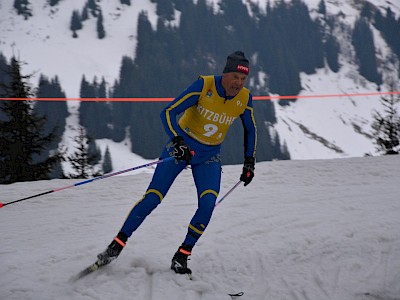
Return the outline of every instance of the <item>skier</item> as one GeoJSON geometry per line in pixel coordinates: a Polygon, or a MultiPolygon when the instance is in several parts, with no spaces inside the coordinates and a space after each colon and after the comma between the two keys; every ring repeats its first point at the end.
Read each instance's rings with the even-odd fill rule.
{"type": "Polygon", "coordinates": [[[187,260],[194,246],[205,230],[210,220],[220,188],[221,168],[220,148],[229,128],[237,117],[240,117],[244,128],[244,163],[240,179],[246,187],[252,180],[254,175],[257,135],[252,103],[252,94],[244,87],[249,71],[249,62],[242,51],[236,51],[228,56],[222,76],[201,76],[167,106],[161,113],[161,118],[166,132],[170,138],[161,154],[161,159],[172,156],[176,159],[157,165],[151,182],[143,197],[134,206],[116,237],[106,249],[98,255],[98,265],[106,265],[119,256],[127,241],[144,220],[162,201],[175,179],[184,168],[190,163],[197,191],[198,201],[198,208],[189,224],[185,239],[172,258],[171,269],[180,274],[191,274],[191,270],[187,266],[187,260]],[[177,122],[177,116],[183,112],[182,116],[177,122]]]}

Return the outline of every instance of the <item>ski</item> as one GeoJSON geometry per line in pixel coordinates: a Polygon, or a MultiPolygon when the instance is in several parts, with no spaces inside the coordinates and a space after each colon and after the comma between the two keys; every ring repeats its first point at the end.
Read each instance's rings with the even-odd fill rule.
{"type": "MultiPolygon", "coordinates": [[[[74,276],[72,276],[70,280],[71,282],[75,282],[92,273],[96,271],[100,268],[108,264],[100,260],[97,260],[96,262],[90,265],[74,276]]],[[[228,293],[229,296],[233,299],[243,296],[244,292],[240,292],[236,293],[228,293]]],[[[184,273],[180,275],[185,275],[185,278],[191,281],[196,279],[197,278],[193,278],[191,271],[190,273],[184,273]]]]}
{"type": "Polygon", "coordinates": [[[244,295],[244,292],[237,292],[239,293],[227,294],[233,299],[237,298],[235,297],[240,297],[244,295]]]}
{"type": "MultiPolygon", "coordinates": [[[[244,293],[242,290],[241,292],[234,293],[230,293],[226,294],[228,295],[233,299],[235,299],[244,295],[244,293]]],[[[194,279],[191,272],[189,273],[184,273],[180,275],[185,275],[186,279],[191,280],[189,281],[195,280],[193,281],[197,281],[196,276],[194,279]]],[[[179,274],[178,272],[177,274],[179,274]]]]}
{"type": "Polygon", "coordinates": [[[74,282],[96,271],[100,268],[108,264],[100,260],[97,260],[96,262],[90,265],[74,276],[72,277],[70,281],[74,282]]]}

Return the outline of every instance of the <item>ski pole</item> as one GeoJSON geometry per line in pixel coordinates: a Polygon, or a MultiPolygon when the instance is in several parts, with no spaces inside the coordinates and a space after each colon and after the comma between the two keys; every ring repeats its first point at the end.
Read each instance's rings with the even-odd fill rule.
{"type": "Polygon", "coordinates": [[[216,206],[222,202],[236,187],[238,187],[241,182],[242,181],[238,181],[223,197],[214,205],[216,206]]]}
{"type": "Polygon", "coordinates": [[[136,170],[153,165],[159,164],[170,160],[174,159],[174,157],[170,157],[166,158],[155,161],[134,167],[116,172],[107,174],[90,179],[76,183],[75,184],[59,188],[45,192],[34,195],[17,200],[6,203],[1,203],[0,201],[0,208],[4,207],[4,206],[23,201],[37,197],[67,189],[89,183],[94,181],[111,177],[117,175],[136,170]]]}

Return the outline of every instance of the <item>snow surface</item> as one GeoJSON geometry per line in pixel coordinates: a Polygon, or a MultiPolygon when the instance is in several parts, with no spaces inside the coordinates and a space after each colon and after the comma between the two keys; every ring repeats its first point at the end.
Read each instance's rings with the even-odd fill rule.
{"type": "MultiPolygon", "coordinates": [[[[141,198],[152,176],[152,170],[128,176],[118,176],[50,194],[0,208],[0,300],[94,299],[218,300],[231,299],[226,293],[245,292],[241,299],[310,300],[391,300],[400,299],[400,188],[398,179],[400,160],[399,155],[393,156],[319,160],[279,161],[256,163],[256,177],[248,187],[239,186],[216,208],[210,225],[194,250],[189,265],[194,273],[194,281],[189,281],[184,276],[174,274],[169,268],[172,256],[184,238],[189,221],[196,208],[195,189],[190,170],[186,170],[180,175],[163,202],[132,236],[118,260],[74,284],[69,282],[70,277],[95,260],[96,255],[107,246],[119,229],[133,204],[141,198]]],[[[4,185],[0,188],[3,203],[79,182],[75,180],[52,180],[4,185]]],[[[224,166],[220,197],[237,182],[241,169],[240,165],[224,166]]]]}

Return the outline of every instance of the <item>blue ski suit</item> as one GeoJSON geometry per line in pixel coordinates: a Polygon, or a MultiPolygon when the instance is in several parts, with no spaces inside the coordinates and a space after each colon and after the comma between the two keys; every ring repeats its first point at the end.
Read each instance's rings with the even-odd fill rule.
{"type": "MultiPolygon", "coordinates": [[[[220,154],[221,144],[230,126],[236,117],[240,117],[244,128],[244,156],[250,156],[255,157],[257,138],[255,121],[253,112],[252,97],[249,91],[245,88],[237,95],[233,97],[227,97],[221,82],[223,76],[201,76],[168,105],[161,113],[161,118],[166,132],[170,138],[163,150],[160,157],[161,159],[173,156],[173,147],[172,138],[176,136],[182,136],[186,144],[196,153],[190,162],[192,173],[197,191],[198,208],[190,222],[184,244],[188,245],[193,247],[203,233],[210,221],[217,197],[220,190],[221,172],[221,161],[220,154]],[[183,113],[178,122],[176,117],[183,113]]],[[[175,179],[186,166],[186,161],[169,160],[157,165],[151,182],[145,194],[135,205],[128,216],[120,231],[126,234],[128,239],[145,219],[162,201],[175,179]]]]}

